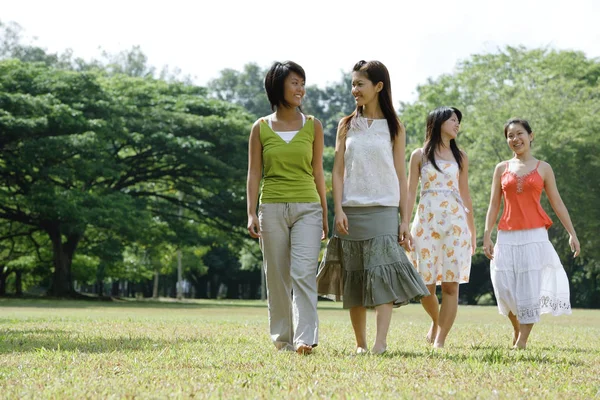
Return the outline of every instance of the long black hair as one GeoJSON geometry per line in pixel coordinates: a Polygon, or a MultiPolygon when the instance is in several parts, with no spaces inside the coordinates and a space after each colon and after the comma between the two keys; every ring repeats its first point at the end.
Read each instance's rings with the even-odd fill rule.
{"type": "MultiPolygon", "coordinates": [[[[441,171],[435,161],[435,150],[440,146],[442,146],[441,127],[444,122],[451,118],[453,113],[457,116],[459,123],[462,121],[462,113],[457,108],[444,106],[445,107],[439,107],[429,113],[427,119],[426,137],[423,151],[430,163],[439,171],[441,171]]],[[[450,140],[450,148],[459,168],[459,170],[462,169],[462,155],[454,139],[450,140]]]]}
{"type": "MultiPolygon", "coordinates": [[[[391,86],[389,73],[385,65],[379,61],[368,61],[361,60],[354,65],[352,72],[358,72],[362,74],[375,85],[381,81],[383,84],[383,88],[378,94],[379,104],[387,122],[390,133],[390,138],[392,142],[402,129],[400,122],[393,106],[391,91],[391,86]]],[[[352,119],[358,115],[362,115],[362,106],[357,106],[355,110],[349,115],[343,118],[341,123],[343,127],[342,136],[350,129],[352,119]]]]}

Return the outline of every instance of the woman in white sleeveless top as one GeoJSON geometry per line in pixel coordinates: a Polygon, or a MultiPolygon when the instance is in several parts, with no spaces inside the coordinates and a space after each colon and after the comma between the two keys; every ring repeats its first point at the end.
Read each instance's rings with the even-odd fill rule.
{"type": "Polygon", "coordinates": [[[333,193],[335,209],[335,231],[329,242],[317,276],[319,294],[333,297],[337,300],[343,299],[343,306],[350,310],[350,316],[356,339],[356,353],[367,353],[366,322],[366,308],[374,308],[376,312],[377,328],[376,338],[371,353],[382,354],[387,348],[387,336],[393,308],[430,294],[422,279],[411,264],[400,244],[407,244],[410,238],[408,226],[410,215],[406,208],[407,184],[405,169],[405,132],[394,110],[391,95],[389,74],[386,67],[378,61],[360,61],[354,66],[352,76],[352,90],[357,106],[354,112],[339,122],[333,171],[333,193]]]}

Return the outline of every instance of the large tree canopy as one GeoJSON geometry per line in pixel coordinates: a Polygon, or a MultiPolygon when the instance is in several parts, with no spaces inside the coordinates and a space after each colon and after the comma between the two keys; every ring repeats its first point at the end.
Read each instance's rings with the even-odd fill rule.
{"type": "Polygon", "coordinates": [[[173,236],[181,243],[194,229],[184,229],[191,224],[210,224],[235,231],[243,220],[243,209],[238,205],[243,198],[246,155],[246,133],[252,119],[238,107],[206,98],[204,89],[181,83],[170,83],[153,79],[54,69],[43,64],[9,60],[0,62],[0,131],[0,217],[44,230],[52,240],[55,271],[50,293],[59,296],[72,294],[71,264],[75,250],[90,226],[132,241],[137,240],[158,221],[168,224],[173,231],[187,234],[173,236]]]}

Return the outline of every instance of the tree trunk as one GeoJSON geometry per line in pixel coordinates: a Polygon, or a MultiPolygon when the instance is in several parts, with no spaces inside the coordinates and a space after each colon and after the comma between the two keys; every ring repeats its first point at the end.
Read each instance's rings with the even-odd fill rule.
{"type": "Polygon", "coordinates": [[[11,272],[7,270],[6,272],[4,271],[5,267],[4,266],[0,266],[0,296],[5,296],[6,294],[6,280],[8,276],[11,272]]]}
{"type": "Polygon", "coordinates": [[[158,267],[155,271],[155,274],[153,288],[152,296],[155,300],[156,299],[158,298],[159,280],[159,272],[158,267]]]}
{"type": "Polygon", "coordinates": [[[148,280],[144,280],[143,287],[143,289],[144,297],[151,298],[153,293],[152,294],[154,284],[153,279],[146,279],[148,280]]]}
{"type": "Polygon", "coordinates": [[[169,290],[168,286],[169,280],[167,276],[163,276],[162,281],[162,289],[163,297],[169,297],[169,290]]]}
{"type": "Polygon", "coordinates": [[[71,267],[74,254],[78,244],[83,236],[83,232],[75,233],[71,234],[66,237],[66,242],[63,243],[62,236],[59,225],[53,225],[45,228],[52,242],[54,263],[54,272],[52,282],[48,294],[55,297],[74,297],[76,293],[74,290],[71,273],[71,267]]]}
{"type": "Polygon", "coordinates": [[[22,271],[20,270],[15,270],[15,293],[17,296],[21,296],[23,295],[22,284],[22,271]]]}
{"type": "Polygon", "coordinates": [[[600,306],[600,290],[597,284],[599,275],[595,273],[592,273],[590,277],[590,284],[591,282],[590,291],[590,300],[587,305],[587,307],[594,308],[599,308],[600,306]]]}

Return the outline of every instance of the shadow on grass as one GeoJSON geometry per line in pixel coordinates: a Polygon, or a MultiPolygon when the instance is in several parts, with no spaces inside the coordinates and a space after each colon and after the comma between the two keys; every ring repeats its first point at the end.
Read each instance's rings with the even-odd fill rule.
{"type": "Polygon", "coordinates": [[[432,349],[428,351],[421,352],[407,351],[389,351],[379,357],[390,358],[419,358],[443,360],[447,360],[464,363],[476,362],[490,364],[500,364],[507,365],[522,362],[538,364],[552,364],[574,366],[580,366],[585,364],[583,362],[562,357],[556,357],[549,353],[540,354],[534,350],[520,351],[507,349],[503,347],[497,347],[489,346],[489,348],[470,351],[470,354],[451,353],[446,350],[441,349],[437,350],[432,349]]]}
{"type": "MultiPolygon", "coordinates": [[[[190,343],[200,343],[212,341],[209,337],[200,336],[191,338],[169,340],[146,337],[131,338],[126,336],[109,338],[98,336],[89,336],[58,329],[10,329],[0,331],[0,354],[25,353],[36,352],[42,354],[57,352],[105,353],[117,352],[150,351],[162,351],[166,349],[173,349],[180,345],[190,343]]],[[[485,346],[485,348],[467,350],[468,354],[433,349],[418,351],[392,350],[382,355],[365,357],[379,357],[387,359],[402,359],[445,360],[463,363],[480,363],[508,365],[518,363],[549,364],[571,366],[582,366],[584,362],[563,357],[555,356],[558,349],[551,347],[521,351],[511,350],[501,347],[485,346]]],[[[347,358],[350,353],[346,350],[333,353],[334,358],[347,358]]],[[[564,349],[566,353],[573,349],[564,349]]]]}
{"type": "Polygon", "coordinates": [[[126,299],[114,298],[110,301],[102,300],[80,300],[40,298],[38,299],[0,299],[0,307],[5,308],[73,308],[77,309],[94,308],[156,308],[175,309],[188,308],[192,309],[199,308],[266,308],[268,303],[258,300],[210,300],[198,299],[178,301],[173,299],[163,300],[156,300],[152,299],[144,300],[126,299]]]}
{"type": "MultiPolygon", "coordinates": [[[[600,348],[592,346],[585,348],[577,347],[579,348],[569,347],[547,346],[542,347],[538,347],[534,345],[529,345],[528,349],[523,354],[530,352],[547,352],[551,354],[556,353],[588,354],[592,353],[596,353],[600,354],[600,348]]],[[[478,351],[476,350],[500,351],[504,350],[512,353],[516,351],[507,346],[503,347],[491,345],[471,345],[464,348],[472,350],[478,351]]],[[[517,351],[520,355],[521,352],[517,351]]]]}
{"type": "Polygon", "coordinates": [[[580,354],[578,353],[585,354],[592,354],[596,353],[596,354],[600,355],[600,347],[591,346],[587,348],[580,348],[582,347],[574,348],[564,347],[552,346],[543,347],[539,348],[540,351],[555,352],[573,353],[580,354]]]}
{"type": "Polygon", "coordinates": [[[133,338],[121,337],[117,338],[93,337],[74,334],[61,330],[44,329],[30,330],[14,330],[0,331],[0,354],[21,353],[33,352],[76,351],[83,353],[100,353],[142,351],[158,351],[185,343],[199,343],[207,340],[202,337],[191,339],[177,339],[172,341],[160,339],[144,338],[133,338]]]}
{"type": "MultiPolygon", "coordinates": [[[[103,298],[101,299],[95,298],[84,300],[62,299],[57,299],[40,297],[40,298],[17,299],[13,298],[0,298],[0,308],[51,308],[68,309],[105,308],[133,308],[189,309],[242,308],[267,308],[267,302],[259,300],[246,300],[226,299],[222,300],[202,299],[187,299],[180,301],[173,299],[147,299],[139,300],[128,298],[103,298]]],[[[319,301],[318,306],[318,310],[342,310],[341,304],[327,301],[319,301]]]]}

